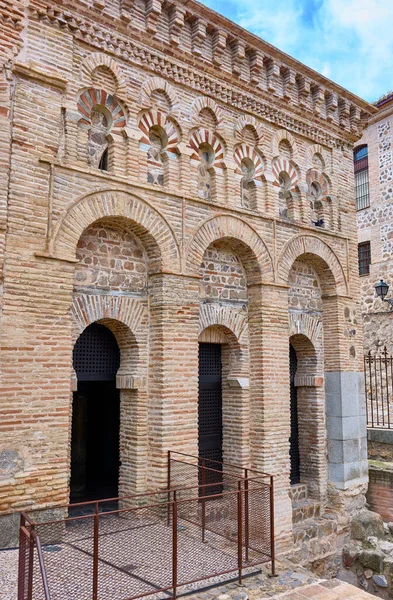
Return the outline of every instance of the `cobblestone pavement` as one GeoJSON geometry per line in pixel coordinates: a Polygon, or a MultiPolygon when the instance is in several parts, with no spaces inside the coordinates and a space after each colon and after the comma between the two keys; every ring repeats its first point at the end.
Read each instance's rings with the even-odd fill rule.
{"type": "MultiPolygon", "coordinates": [[[[349,584],[336,580],[318,580],[306,570],[287,561],[280,561],[277,566],[278,576],[273,578],[269,576],[269,570],[264,566],[259,574],[244,578],[244,585],[240,586],[234,581],[218,586],[202,590],[191,595],[184,596],[185,600],[270,600],[274,599],[293,600],[303,600],[311,598],[318,600],[370,600],[375,597],[349,584]]],[[[16,600],[17,594],[17,560],[18,554],[16,550],[0,551],[0,600],[16,600]]],[[[77,600],[76,598],[68,597],[63,600],[77,600]]],[[[103,595],[102,600],[111,600],[103,595]]],[[[160,598],[169,597],[161,594],[160,598]]]]}

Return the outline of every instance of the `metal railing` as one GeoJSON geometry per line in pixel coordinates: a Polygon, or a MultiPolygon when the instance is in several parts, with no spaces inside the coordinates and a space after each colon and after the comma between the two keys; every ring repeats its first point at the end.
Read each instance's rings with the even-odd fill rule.
{"type": "Polygon", "coordinates": [[[367,421],[367,426],[373,428],[380,428],[393,429],[393,356],[388,353],[386,347],[379,353],[372,356],[371,351],[364,357],[365,385],[367,421]]]}
{"type": "Polygon", "coordinates": [[[105,600],[130,600],[159,593],[175,598],[180,593],[194,590],[197,582],[206,581],[206,586],[221,582],[223,576],[236,573],[240,583],[243,576],[255,571],[257,566],[270,561],[273,574],[275,567],[274,544],[274,529],[273,478],[257,471],[177,453],[168,453],[168,489],[160,491],[118,498],[57,507],[55,511],[64,510],[64,517],[45,521],[45,509],[21,514],[18,589],[18,600],[105,600]]]}

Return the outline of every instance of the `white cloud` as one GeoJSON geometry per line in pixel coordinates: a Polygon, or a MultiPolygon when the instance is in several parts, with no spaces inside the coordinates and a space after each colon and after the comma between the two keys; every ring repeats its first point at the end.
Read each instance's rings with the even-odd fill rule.
{"type": "Polygon", "coordinates": [[[393,87],[393,0],[301,0],[262,0],[244,0],[240,3],[230,0],[221,4],[222,0],[207,0],[206,4],[219,11],[249,30],[355,93],[371,101],[393,87]]]}

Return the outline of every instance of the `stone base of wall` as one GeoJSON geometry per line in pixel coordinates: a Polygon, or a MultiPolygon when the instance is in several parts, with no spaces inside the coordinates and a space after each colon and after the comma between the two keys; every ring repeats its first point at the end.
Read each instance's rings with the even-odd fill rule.
{"type": "MultiPolygon", "coordinates": [[[[19,511],[11,514],[0,515],[0,549],[15,548],[19,546],[19,535],[20,515],[19,511]]],[[[32,518],[35,522],[40,523],[48,521],[63,520],[66,516],[66,509],[62,508],[49,508],[38,511],[27,511],[30,518],[32,518]]]]}
{"type": "Polygon", "coordinates": [[[393,464],[393,430],[379,429],[368,429],[367,435],[368,441],[368,458],[372,460],[392,462],[393,464]]]}

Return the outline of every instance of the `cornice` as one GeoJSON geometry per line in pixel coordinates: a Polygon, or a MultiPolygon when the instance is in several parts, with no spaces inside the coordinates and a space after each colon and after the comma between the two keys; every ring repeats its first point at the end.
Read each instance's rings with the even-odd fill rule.
{"type": "Polygon", "coordinates": [[[60,88],[60,89],[65,90],[67,85],[67,80],[63,78],[56,73],[52,73],[45,71],[37,65],[31,62],[27,63],[13,62],[13,72],[26,78],[36,80],[47,85],[60,88]]]}
{"type": "Polygon", "coordinates": [[[97,22],[93,23],[60,8],[54,9],[52,5],[30,6],[30,17],[70,32],[75,38],[91,46],[176,83],[192,89],[237,109],[246,112],[326,146],[340,148],[345,147],[352,148],[354,142],[361,137],[361,131],[351,131],[326,121],[310,111],[309,118],[315,123],[311,125],[300,117],[301,107],[291,106],[291,114],[286,109],[289,103],[275,95],[275,106],[265,99],[266,92],[258,89],[258,97],[255,93],[255,86],[238,80],[222,70],[220,79],[208,63],[203,63],[203,72],[199,62],[192,56],[187,56],[183,53],[181,59],[175,58],[176,50],[160,44],[149,35],[139,30],[132,37],[121,34],[119,29],[97,22]]]}

